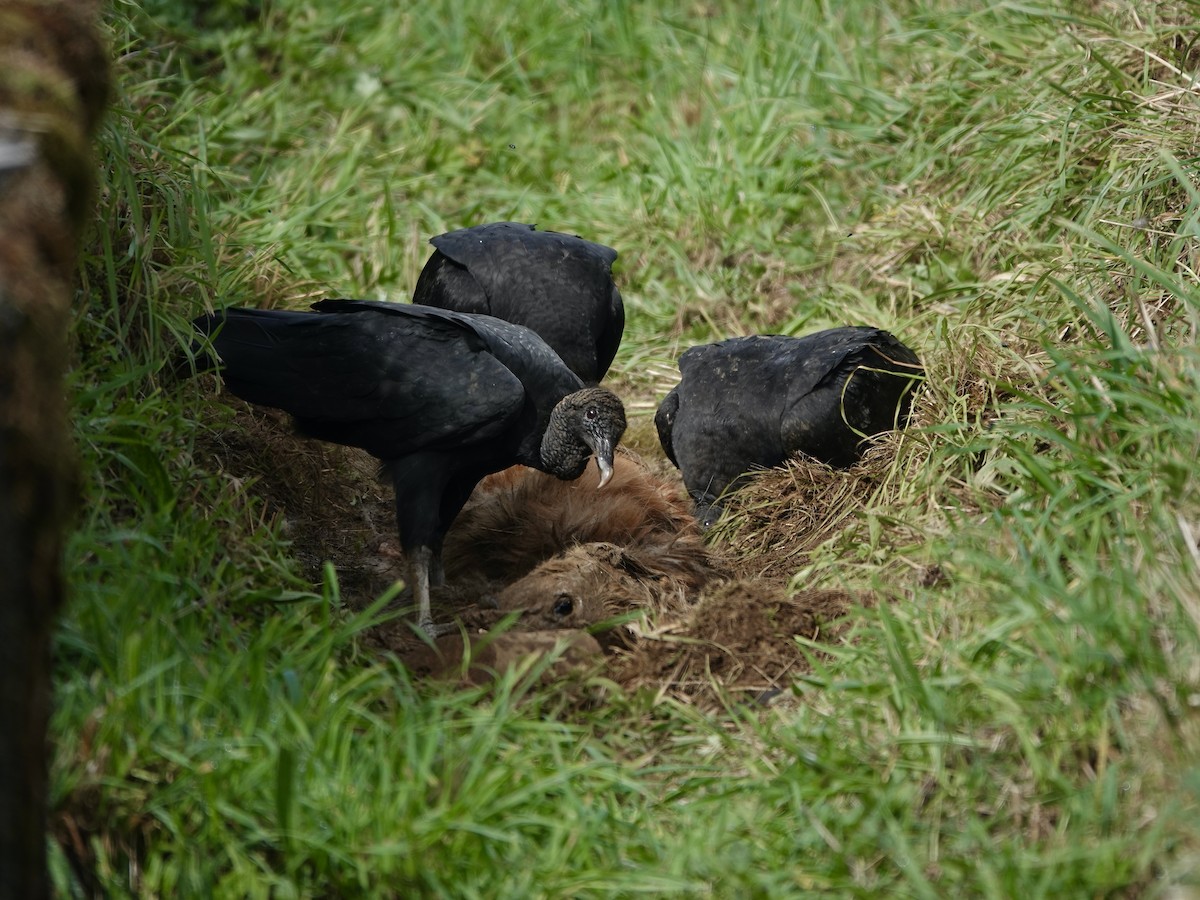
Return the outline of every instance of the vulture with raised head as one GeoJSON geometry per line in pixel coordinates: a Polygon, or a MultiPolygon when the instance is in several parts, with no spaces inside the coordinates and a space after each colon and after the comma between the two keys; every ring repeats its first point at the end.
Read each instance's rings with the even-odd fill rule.
{"type": "Polygon", "coordinates": [[[523,464],[566,480],[579,477],[594,454],[600,470],[601,488],[612,473],[613,455],[627,424],[620,399],[606,389],[587,387],[532,330],[491,317],[406,304],[351,300],[327,300],[313,304],[313,311],[231,309],[194,319],[195,329],[210,339],[224,383],[238,398],[290,412],[301,435],[364,449],[382,461],[393,479],[400,540],[410,566],[421,626],[432,635],[448,629],[432,623],[429,589],[444,579],[441,555],[444,535],[479,480],[512,465],[523,464]]]}
{"type": "Polygon", "coordinates": [[[702,525],[709,528],[721,514],[721,496],[736,486],[744,474],[754,469],[775,466],[796,454],[803,454],[837,467],[849,467],[861,457],[864,438],[907,424],[913,384],[923,373],[917,356],[891,334],[880,329],[858,326],[836,328],[801,337],[766,335],[739,337],[688,349],[679,359],[681,382],[663,399],[654,418],[660,441],[669,459],[679,468],[702,525]]]}
{"type": "Polygon", "coordinates": [[[569,234],[536,230],[533,225],[501,221],[453,231],[431,238],[435,251],[420,274],[412,300],[417,304],[493,316],[533,329],[587,385],[597,384],[609,368],[620,343],[624,324],[623,303],[610,269],[618,254],[614,249],[569,234]]]}

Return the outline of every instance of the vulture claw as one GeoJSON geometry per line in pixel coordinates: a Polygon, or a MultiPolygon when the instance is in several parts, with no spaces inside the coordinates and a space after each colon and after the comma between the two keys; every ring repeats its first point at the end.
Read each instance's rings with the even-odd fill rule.
{"type": "Polygon", "coordinates": [[[459,632],[458,626],[454,623],[435,623],[430,619],[426,619],[419,622],[419,627],[433,640],[446,635],[459,632]]]}

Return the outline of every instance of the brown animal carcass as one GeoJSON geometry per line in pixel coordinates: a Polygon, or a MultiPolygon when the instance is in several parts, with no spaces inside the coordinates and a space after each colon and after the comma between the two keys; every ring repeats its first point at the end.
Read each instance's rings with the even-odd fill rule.
{"type": "Polygon", "coordinates": [[[524,467],[513,467],[482,480],[447,536],[447,576],[456,578],[468,573],[506,584],[522,577],[543,562],[580,544],[607,543],[641,555],[660,556],[663,564],[680,573],[690,567],[696,570],[689,577],[694,579],[714,565],[679,484],[654,475],[635,455],[621,450],[614,458],[612,478],[602,490],[595,490],[599,475],[593,467],[575,481],[564,481],[524,467]]]}

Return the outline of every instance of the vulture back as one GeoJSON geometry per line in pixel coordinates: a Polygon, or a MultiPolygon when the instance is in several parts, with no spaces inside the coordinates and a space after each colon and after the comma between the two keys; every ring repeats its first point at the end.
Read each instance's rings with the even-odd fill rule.
{"type": "Polygon", "coordinates": [[[436,249],[422,271],[414,291],[413,303],[493,316],[528,327],[541,336],[579,377],[589,384],[597,384],[609,368],[620,343],[624,322],[623,303],[610,271],[617,251],[572,235],[537,230],[531,225],[503,221],[441,234],[430,241],[436,249]]]}
{"type": "Polygon", "coordinates": [[[688,349],[680,359],[681,382],[666,396],[656,415],[656,425],[664,451],[681,472],[688,489],[710,525],[720,510],[709,511],[721,495],[751,469],[775,466],[798,452],[838,467],[849,467],[861,457],[864,437],[907,424],[913,380],[922,374],[917,356],[887,331],[866,327],[834,328],[801,338],[773,335],[741,337],[688,349]]]}

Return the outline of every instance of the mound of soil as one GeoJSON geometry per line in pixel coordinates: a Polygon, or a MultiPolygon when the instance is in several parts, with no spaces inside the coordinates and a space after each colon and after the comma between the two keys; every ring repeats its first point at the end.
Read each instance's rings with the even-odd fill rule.
{"type": "Polygon", "coordinates": [[[615,660],[613,678],[629,688],[648,687],[694,700],[698,695],[723,694],[764,698],[787,687],[789,678],[808,670],[807,660],[796,641],[797,636],[817,641],[831,641],[845,630],[844,618],[855,599],[841,591],[811,591],[789,596],[783,588],[764,579],[725,582],[706,592],[697,605],[661,630],[641,637],[633,649],[615,660]]]}

